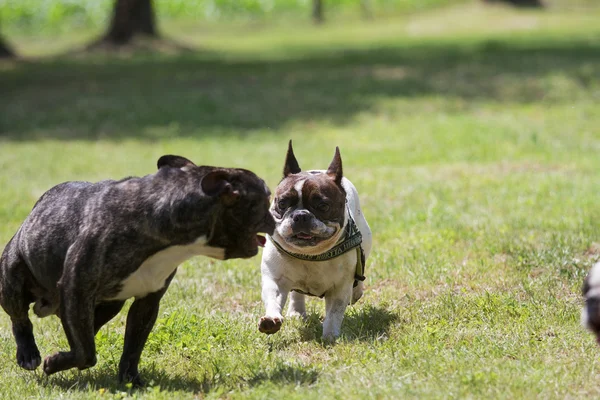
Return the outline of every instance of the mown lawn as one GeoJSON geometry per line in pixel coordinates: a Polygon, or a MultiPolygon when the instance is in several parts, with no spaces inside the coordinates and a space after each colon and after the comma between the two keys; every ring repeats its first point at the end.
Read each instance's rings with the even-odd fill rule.
{"type": "MultiPolygon", "coordinates": [[[[65,372],[48,377],[19,369],[14,359],[15,347],[7,315],[0,312],[0,392],[2,399],[45,398],[357,398],[588,398],[600,395],[598,345],[579,325],[581,283],[590,265],[600,258],[600,33],[600,10],[525,12],[469,5],[400,18],[314,27],[240,27],[205,29],[184,24],[164,26],[166,33],[198,51],[173,54],[76,55],[0,64],[0,247],[9,240],[40,195],[53,185],[66,180],[98,180],[151,173],[160,154],[183,154],[198,163],[251,168],[274,188],[280,177],[287,141],[293,139],[296,154],[303,168],[325,168],[339,144],[346,174],[360,191],[364,211],[374,233],[374,248],[367,266],[366,295],[347,314],[338,344],[331,347],[320,342],[323,301],[310,300],[308,322],[287,320],[279,334],[267,337],[257,332],[256,323],[261,315],[259,258],[218,262],[198,257],[183,264],[162,303],[161,314],[142,356],[141,370],[151,386],[139,392],[116,384],[117,365],[121,352],[125,315],[124,311],[96,336],[99,364],[90,370],[65,372]]],[[[36,336],[43,356],[67,347],[66,339],[56,318],[34,319],[36,336]]],[[[88,33],[40,42],[27,37],[10,38],[23,55],[48,54],[92,35],[88,33]]]]}

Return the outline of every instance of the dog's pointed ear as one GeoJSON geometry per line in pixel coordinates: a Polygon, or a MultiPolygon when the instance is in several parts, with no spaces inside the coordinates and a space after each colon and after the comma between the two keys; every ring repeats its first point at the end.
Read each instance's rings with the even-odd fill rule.
{"type": "Polygon", "coordinates": [[[334,157],[326,173],[337,183],[335,184],[341,185],[343,175],[342,162],[340,154],[339,147],[336,146],[336,149],[334,157]]]}
{"type": "Polygon", "coordinates": [[[225,170],[214,170],[204,176],[201,182],[201,188],[206,195],[212,197],[217,196],[222,200],[225,205],[230,206],[236,202],[240,196],[239,191],[234,189],[230,182],[231,174],[225,170]]]}
{"type": "Polygon", "coordinates": [[[301,172],[301,169],[297,161],[293,152],[292,144],[292,140],[289,141],[288,149],[284,166],[283,174],[284,178],[292,174],[296,174],[301,172]]]}
{"type": "Polygon", "coordinates": [[[164,155],[158,159],[157,164],[157,168],[160,169],[164,167],[181,168],[188,167],[192,167],[197,166],[193,162],[184,157],[173,155],[164,155]]]}

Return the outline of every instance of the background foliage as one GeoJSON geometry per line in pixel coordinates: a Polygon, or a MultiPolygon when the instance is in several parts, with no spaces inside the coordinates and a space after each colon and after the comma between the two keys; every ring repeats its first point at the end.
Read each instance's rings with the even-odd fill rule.
{"type": "MultiPolygon", "coordinates": [[[[75,27],[106,26],[114,0],[0,0],[0,21],[11,28],[30,30],[60,30],[65,31],[75,27]]],[[[196,21],[209,20],[231,20],[272,19],[277,17],[309,15],[312,0],[154,0],[156,10],[161,19],[192,19],[196,21]]],[[[370,5],[375,13],[380,14],[392,12],[408,12],[461,2],[460,0],[369,0],[370,5]]],[[[358,0],[326,0],[326,13],[336,13],[359,10],[358,0]]]]}

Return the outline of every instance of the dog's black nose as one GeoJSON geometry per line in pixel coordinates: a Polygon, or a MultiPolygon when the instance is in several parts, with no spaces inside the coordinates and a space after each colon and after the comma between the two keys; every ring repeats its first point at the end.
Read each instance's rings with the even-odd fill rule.
{"type": "Polygon", "coordinates": [[[300,210],[293,213],[292,217],[294,222],[299,223],[306,223],[310,221],[311,217],[309,211],[305,210],[300,210]]]}
{"type": "Polygon", "coordinates": [[[292,228],[294,232],[300,232],[309,233],[311,230],[312,221],[313,217],[309,211],[305,210],[299,210],[294,212],[291,216],[293,222],[292,224],[292,228]]]}

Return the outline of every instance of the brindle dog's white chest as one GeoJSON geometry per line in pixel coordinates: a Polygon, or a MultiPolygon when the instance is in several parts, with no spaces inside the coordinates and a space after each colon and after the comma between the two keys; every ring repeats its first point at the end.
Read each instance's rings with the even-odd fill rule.
{"type": "Polygon", "coordinates": [[[172,246],[165,249],[154,254],[143,262],[140,267],[124,280],[120,292],[109,300],[124,300],[133,297],[140,298],[157,291],[163,288],[166,280],[177,267],[186,260],[194,256],[203,255],[222,260],[225,256],[223,248],[212,247],[206,245],[207,240],[206,236],[202,236],[192,243],[188,245],[178,246],[172,246]]]}

